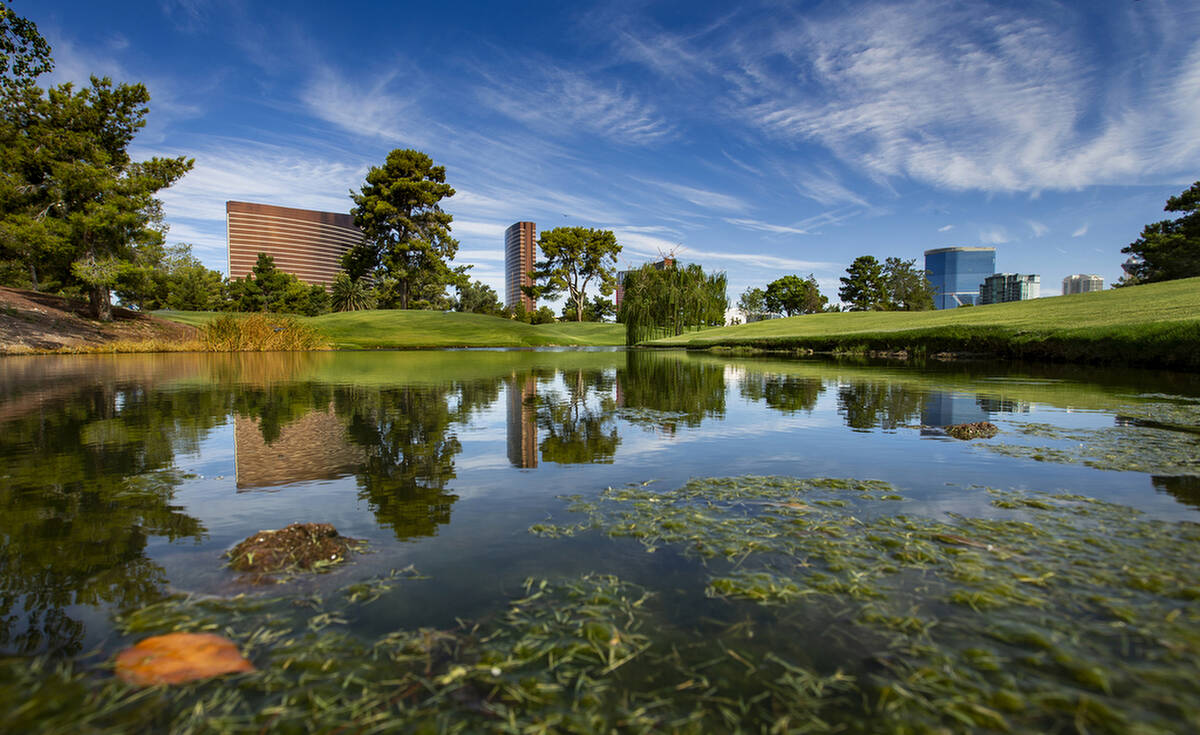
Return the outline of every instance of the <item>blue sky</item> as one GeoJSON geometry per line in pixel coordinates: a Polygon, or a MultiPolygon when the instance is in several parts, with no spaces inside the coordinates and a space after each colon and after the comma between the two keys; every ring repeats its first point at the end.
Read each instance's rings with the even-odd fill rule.
{"type": "Polygon", "coordinates": [[[1110,284],[1120,276],[1121,251],[1148,222],[1164,219],[1164,200],[1200,178],[1200,3],[1189,0],[805,2],[411,3],[174,0],[123,2],[13,0],[13,10],[34,20],[52,45],[57,67],[49,82],[82,81],[92,73],[147,84],[152,94],[149,124],[135,141],[134,154],[195,157],[195,169],[163,196],[170,242],[188,242],[209,267],[225,268],[224,202],[229,199],[347,212],[349,191],[393,148],[416,147],[444,166],[457,195],[444,202],[461,247],[456,262],[503,294],[502,231],[515,220],[534,220],[540,231],[565,224],[613,229],[623,247],[621,265],[637,265],[666,252],[728,274],[731,298],[782,275],[813,273],[835,301],[838,277],[858,254],[922,259],[924,249],[956,245],[995,245],[998,270],[1041,274],[1043,295],[1056,295],[1070,273],[1099,273],[1110,284]]]}

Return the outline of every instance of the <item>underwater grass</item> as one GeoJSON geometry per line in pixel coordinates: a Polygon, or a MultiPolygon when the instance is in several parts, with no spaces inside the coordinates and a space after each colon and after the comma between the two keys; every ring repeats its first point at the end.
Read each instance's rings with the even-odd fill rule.
{"type": "Polygon", "coordinates": [[[176,597],[121,615],[116,628],[127,641],[178,630],[218,632],[234,640],[259,671],[171,688],[135,689],[111,676],[110,652],[70,662],[23,658],[0,661],[0,712],[7,728],[32,732],[325,732],[658,733],[1179,732],[1200,729],[1200,562],[1196,556],[1200,525],[1143,520],[1134,510],[1076,495],[987,490],[991,512],[980,518],[949,514],[941,520],[903,514],[905,499],[883,481],[819,478],[739,477],[694,480],[676,489],[634,486],[567,498],[568,523],[541,523],[530,529],[552,546],[571,536],[604,534],[694,568],[690,590],[648,588],[599,572],[556,579],[532,579],[498,610],[444,629],[397,629],[371,636],[356,632],[359,618],[425,580],[412,568],[348,585],[327,595],[215,598],[176,597]],[[680,616],[679,604],[702,609],[680,616]]]}
{"type": "Polygon", "coordinates": [[[769,609],[775,640],[787,640],[790,621],[804,610],[793,635],[811,641],[814,619],[844,635],[841,654],[858,652],[845,666],[866,706],[859,712],[836,709],[836,720],[853,731],[961,731],[1172,732],[1200,728],[1200,665],[1200,605],[1199,525],[1142,520],[1136,510],[1079,496],[989,491],[997,517],[975,518],[949,514],[946,521],[894,514],[897,493],[884,483],[850,480],[745,477],[695,480],[669,493],[638,487],[605,490],[595,501],[572,496],[570,508],[588,520],[560,527],[546,522],[530,531],[553,537],[592,529],[616,537],[634,537],[649,552],[672,551],[704,561],[708,571],[707,595],[769,609]]]}

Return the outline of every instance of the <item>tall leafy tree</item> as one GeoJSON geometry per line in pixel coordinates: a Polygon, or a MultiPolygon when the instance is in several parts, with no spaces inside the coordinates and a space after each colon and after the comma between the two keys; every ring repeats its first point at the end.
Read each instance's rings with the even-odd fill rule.
{"type": "Polygon", "coordinates": [[[1140,237],[1121,251],[1136,256],[1130,267],[1128,282],[1122,284],[1146,283],[1200,276],[1200,180],[1179,195],[1170,197],[1163,211],[1186,213],[1179,218],[1146,225],[1140,237]]]}
{"type": "Polygon", "coordinates": [[[820,313],[829,299],[821,294],[814,275],[810,274],[806,280],[794,275],[784,276],[768,284],[764,297],[764,302],[768,311],[777,313],[781,312],[790,315],[820,313]]]}
{"type": "Polygon", "coordinates": [[[932,310],[935,289],[928,279],[924,270],[919,270],[915,267],[916,259],[904,260],[894,257],[887,257],[883,266],[883,277],[886,294],[886,306],[887,310],[908,311],[932,310]]]}
{"type": "Polygon", "coordinates": [[[840,278],[842,285],[839,291],[839,297],[845,303],[849,304],[852,311],[862,311],[883,310],[887,302],[886,289],[883,274],[883,266],[873,256],[865,255],[855,259],[847,269],[847,276],[840,278]]]}
{"type": "Polygon", "coordinates": [[[114,84],[110,79],[91,77],[90,86],[77,90],[69,83],[43,91],[34,84],[37,76],[51,68],[50,50],[34,25],[5,7],[0,8],[0,89],[0,276],[10,283],[88,293],[94,317],[111,319],[110,293],[124,264],[134,260],[138,248],[160,246],[163,236],[161,204],[153,195],[191,169],[193,161],[184,157],[133,161],[127,150],[148,112],[149,93],[142,84],[114,84]]]}
{"type": "Polygon", "coordinates": [[[578,227],[560,227],[541,233],[538,244],[544,259],[535,264],[532,274],[536,285],[526,288],[535,299],[552,299],[565,292],[577,321],[583,320],[585,310],[587,286],[594,280],[598,283],[601,295],[609,295],[615,290],[617,257],[621,250],[612,231],[578,227]]]}
{"type": "Polygon", "coordinates": [[[629,273],[625,278],[624,293],[617,321],[625,324],[627,344],[633,345],[649,339],[682,334],[685,330],[724,325],[724,311],[729,307],[726,292],[727,281],[724,273],[706,274],[698,264],[660,269],[649,264],[629,273]]]}
{"type": "Polygon", "coordinates": [[[738,302],[738,308],[745,313],[749,321],[754,321],[762,319],[765,314],[769,313],[766,303],[766,294],[763,288],[752,287],[745,290],[741,295],[738,302]]]}
{"type": "MultiPolygon", "coordinates": [[[[385,276],[394,282],[394,300],[399,309],[408,309],[423,301],[427,306],[435,303],[448,285],[460,285],[467,282],[466,267],[451,267],[459,243],[451,236],[452,216],[441,209],[440,201],[454,195],[455,191],[446,181],[445,166],[435,166],[429,155],[410,149],[395,149],[388,154],[384,165],[370,168],[359,193],[350,192],[355,205],[352,211],[356,225],[365,232],[363,241],[344,255],[343,264],[353,279],[368,275],[385,276]]],[[[381,304],[392,300],[381,296],[381,304]]]]}
{"type": "Polygon", "coordinates": [[[464,312],[497,315],[503,310],[503,306],[500,302],[496,291],[482,282],[477,280],[472,283],[459,286],[459,297],[455,307],[455,311],[464,312]]]}

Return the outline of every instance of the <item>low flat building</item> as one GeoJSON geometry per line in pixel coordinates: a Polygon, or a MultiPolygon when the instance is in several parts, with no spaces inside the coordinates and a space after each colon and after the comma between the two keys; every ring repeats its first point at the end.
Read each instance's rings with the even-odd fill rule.
{"type": "Polygon", "coordinates": [[[979,287],[978,294],[980,305],[1028,300],[1038,298],[1040,294],[1040,276],[1035,274],[1025,275],[1013,273],[997,273],[987,277],[979,287]]]}
{"type": "Polygon", "coordinates": [[[1062,295],[1068,295],[1103,290],[1104,286],[1104,281],[1103,277],[1093,274],[1074,274],[1063,279],[1062,295]]]}
{"type": "Polygon", "coordinates": [[[330,286],[341,269],[341,257],[349,249],[362,241],[363,236],[350,214],[325,212],[245,202],[227,201],[227,263],[229,279],[244,278],[253,270],[259,252],[271,256],[278,270],[293,274],[303,283],[330,286]]]}

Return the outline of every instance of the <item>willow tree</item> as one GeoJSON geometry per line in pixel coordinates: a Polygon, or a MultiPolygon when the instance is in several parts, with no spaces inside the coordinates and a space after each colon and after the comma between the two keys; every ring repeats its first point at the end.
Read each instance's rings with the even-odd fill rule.
{"type": "Polygon", "coordinates": [[[723,325],[728,302],[726,294],[726,276],[724,272],[707,275],[698,264],[690,264],[682,268],[675,267],[660,269],[648,264],[625,275],[624,294],[617,320],[625,325],[627,345],[632,345],[655,338],[680,335],[689,330],[723,325]]]}

